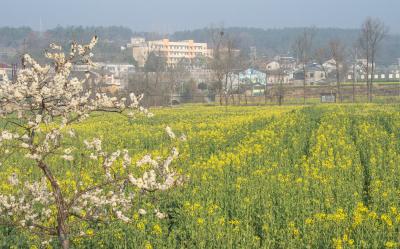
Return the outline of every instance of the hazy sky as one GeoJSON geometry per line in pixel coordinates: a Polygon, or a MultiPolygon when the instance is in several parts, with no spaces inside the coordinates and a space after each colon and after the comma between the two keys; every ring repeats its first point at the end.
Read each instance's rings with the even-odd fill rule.
{"type": "Polygon", "coordinates": [[[83,0],[0,0],[0,26],[30,26],[35,29],[39,29],[41,19],[43,29],[51,28],[58,25],[81,25],[85,26],[100,25],[120,25],[129,27],[136,31],[150,31],[167,32],[205,27],[211,24],[219,24],[223,23],[225,27],[233,26],[271,28],[294,27],[314,25],[320,27],[358,28],[366,16],[378,17],[388,25],[392,33],[400,33],[400,0],[197,0],[83,0]]]}

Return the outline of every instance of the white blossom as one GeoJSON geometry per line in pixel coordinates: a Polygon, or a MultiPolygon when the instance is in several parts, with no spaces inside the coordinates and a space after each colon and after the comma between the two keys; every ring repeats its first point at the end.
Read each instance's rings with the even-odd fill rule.
{"type": "Polygon", "coordinates": [[[67,161],[73,161],[74,159],[74,157],[70,155],[64,155],[60,157],[67,161]]]}
{"type": "Polygon", "coordinates": [[[166,131],[168,135],[171,139],[175,139],[176,137],[176,135],[175,134],[169,126],[167,126],[166,129],[166,131]]]}
{"type": "Polygon", "coordinates": [[[161,219],[165,219],[167,216],[167,215],[161,212],[157,209],[154,210],[154,211],[157,218],[161,219]]]}
{"type": "MultiPolygon", "coordinates": [[[[89,117],[92,112],[109,110],[134,117],[137,113],[151,118],[153,113],[140,105],[143,95],[130,94],[128,98],[118,98],[102,93],[94,93],[85,86],[87,78],[80,79],[71,75],[72,65],[81,64],[94,67],[92,50],[99,38],[94,37],[89,44],[83,45],[73,42],[68,53],[64,53],[62,47],[52,43],[45,55],[52,63],[48,65],[41,65],[28,54],[23,55],[24,66],[17,72],[17,76],[12,82],[5,77],[0,85],[0,114],[1,118],[18,117],[19,130],[2,130],[0,134],[0,147],[5,154],[11,151],[5,146],[11,145],[13,149],[20,150],[32,167],[38,167],[38,172],[43,172],[43,178],[24,183],[15,173],[8,177],[8,183],[13,186],[18,186],[9,194],[0,194],[0,218],[32,232],[44,232],[38,228],[52,219],[57,223],[48,229],[57,235],[58,222],[70,223],[72,215],[76,220],[111,221],[116,218],[124,222],[131,222],[130,216],[136,196],[125,185],[130,183],[144,192],[159,190],[163,191],[180,184],[183,178],[171,166],[173,161],[179,154],[177,149],[173,149],[168,157],[164,160],[146,155],[135,164],[143,171],[138,177],[131,170],[132,158],[127,149],[117,149],[111,152],[104,150],[100,138],[94,138],[82,141],[87,149],[73,154],[76,149],[70,145],[71,140],[77,140],[79,133],[71,128],[73,124],[81,122],[89,117]],[[59,159],[90,165],[85,159],[99,160],[94,165],[100,163],[104,171],[103,178],[95,175],[96,181],[87,187],[88,182],[78,181],[75,186],[65,185],[61,174],[52,174],[52,170],[63,166],[59,159]],[[66,215],[64,220],[57,219],[60,211],[66,215]],[[73,191],[66,191],[65,187],[74,187],[73,191]],[[147,169],[144,165],[149,165],[151,169],[147,169]],[[124,170],[120,170],[121,162],[124,170]]],[[[165,131],[173,140],[177,137],[168,126],[165,131]]],[[[166,218],[167,215],[156,210],[155,215],[161,219],[166,218]]],[[[49,238],[43,238],[43,247],[48,246],[49,238]]],[[[145,209],[139,209],[139,215],[147,214],[145,209]]],[[[80,231],[71,231],[71,236],[80,234],[80,231]]],[[[71,230],[78,228],[70,226],[71,230]]]]}

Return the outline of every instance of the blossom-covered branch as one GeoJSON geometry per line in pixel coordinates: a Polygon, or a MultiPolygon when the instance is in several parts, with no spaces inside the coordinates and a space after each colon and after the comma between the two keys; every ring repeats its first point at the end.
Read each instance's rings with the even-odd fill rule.
{"type": "MultiPolygon", "coordinates": [[[[98,39],[94,37],[89,44],[83,45],[72,43],[68,53],[64,53],[59,45],[51,44],[44,56],[51,62],[47,65],[41,65],[28,55],[23,55],[23,68],[18,73],[15,81],[6,80],[0,87],[0,117],[6,125],[1,129],[0,136],[0,163],[8,164],[7,158],[1,155],[15,153],[26,158],[33,169],[40,174],[40,178],[30,182],[23,173],[11,175],[8,180],[14,190],[10,193],[0,193],[0,225],[13,226],[46,236],[57,236],[63,248],[69,248],[71,236],[82,234],[78,226],[74,226],[71,217],[76,221],[94,222],[109,221],[116,219],[130,223],[130,213],[135,202],[134,192],[127,190],[126,185],[148,192],[160,190],[164,191],[182,183],[182,177],[171,168],[171,163],[179,154],[177,149],[173,148],[170,155],[164,160],[154,160],[150,155],[146,155],[135,164],[131,164],[132,158],[127,149],[121,149],[110,152],[104,151],[100,138],[85,139],[83,143],[90,155],[81,152],[75,153],[77,147],[68,143],[71,139],[76,139],[77,133],[71,126],[84,120],[93,112],[114,112],[133,118],[139,113],[151,118],[151,112],[139,105],[143,95],[138,96],[132,93],[126,98],[111,97],[106,94],[92,92],[86,88],[88,77],[81,79],[71,76],[72,65],[81,65],[96,66],[92,61],[92,51],[98,39]],[[102,172],[97,181],[89,184],[77,181],[77,186],[63,185],[59,175],[55,172],[63,167],[65,161],[75,164],[91,161],[100,168],[94,172],[102,172]],[[150,169],[146,168],[141,176],[135,176],[136,169],[142,169],[145,164],[151,165],[150,169]],[[121,165],[124,170],[118,170],[121,165]],[[69,188],[75,189],[72,193],[69,188]]],[[[167,127],[167,132],[172,139],[177,139],[171,129],[167,127]]],[[[154,214],[161,219],[167,216],[157,210],[154,214]]],[[[141,213],[147,212],[141,209],[141,213]]]]}

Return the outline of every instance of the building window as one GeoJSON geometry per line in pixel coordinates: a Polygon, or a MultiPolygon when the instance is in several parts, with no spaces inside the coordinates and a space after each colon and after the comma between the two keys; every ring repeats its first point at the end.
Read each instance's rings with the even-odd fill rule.
{"type": "Polygon", "coordinates": [[[385,79],[385,74],[381,74],[381,78],[384,79],[385,79]]]}
{"type": "Polygon", "coordinates": [[[389,79],[393,79],[393,74],[389,74],[389,79]]]}
{"type": "Polygon", "coordinates": [[[399,79],[400,78],[400,74],[396,74],[396,79],[399,79]]]}

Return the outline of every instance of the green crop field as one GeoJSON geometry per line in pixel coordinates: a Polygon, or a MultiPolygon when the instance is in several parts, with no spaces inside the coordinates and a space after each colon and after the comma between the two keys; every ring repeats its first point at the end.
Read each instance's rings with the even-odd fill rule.
{"type": "MultiPolygon", "coordinates": [[[[356,105],[339,105],[264,107],[260,106],[242,107],[192,106],[151,110],[155,115],[151,118],[140,117],[132,122],[115,114],[97,114],[73,127],[80,136],[67,141],[76,147],[72,154],[84,153],[83,139],[97,137],[102,138],[104,150],[112,151],[118,148],[127,148],[133,156],[132,164],[146,154],[165,157],[171,149],[171,140],[165,133],[165,126],[170,126],[177,135],[185,134],[188,141],[177,143],[181,156],[171,165],[185,177],[184,184],[165,191],[144,194],[132,187],[126,189],[137,196],[130,212],[131,223],[124,223],[116,219],[106,223],[83,222],[78,224],[83,233],[71,239],[72,248],[295,248],[399,248],[400,241],[400,107],[396,105],[362,104],[356,105]],[[159,219],[152,214],[155,208],[168,215],[163,219],[159,219]],[[138,209],[145,209],[147,214],[139,214],[138,209]]],[[[96,183],[101,168],[98,162],[66,161],[54,157],[48,161],[59,180],[66,198],[79,188],[78,183],[96,183]]],[[[20,176],[20,181],[39,180],[41,175],[22,155],[8,151],[0,151],[3,156],[0,174],[0,196],[17,192],[6,180],[14,173],[20,176]]],[[[41,234],[33,235],[25,231],[0,225],[0,248],[55,248],[59,246],[56,238],[46,245],[41,245],[41,234]]],[[[56,221],[49,219],[49,226],[56,221]]]]}

